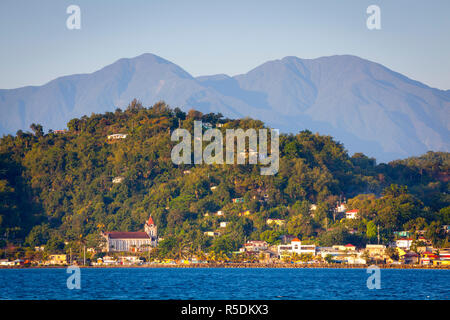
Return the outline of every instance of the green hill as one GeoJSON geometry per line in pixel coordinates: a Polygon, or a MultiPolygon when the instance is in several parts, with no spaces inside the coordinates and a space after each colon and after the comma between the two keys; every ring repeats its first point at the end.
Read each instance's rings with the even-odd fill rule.
{"type": "Polygon", "coordinates": [[[329,137],[303,131],[295,135],[280,134],[280,168],[276,176],[261,176],[257,165],[174,165],[169,157],[174,143],[170,139],[170,132],[179,126],[192,130],[194,120],[199,119],[213,124],[222,123],[221,130],[229,128],[264,128],[262,121],[250,119],[225,119],[219,114],[203,114],[192,110],[187,114],[178,109],[173,110],[161,102],[147,109],[134,100],[125,111],[106,112],[71,120],[65,133],[45,132],[40,125],[31,125],[33,133],[18,131],[16,135],[3,136],[0,141],[0,231],[2,246],[10,244],[29,246],[45,245],[55,251],[61,250],[73,243],[94,241],[100,230],[136,231],[142,229],[146,219],[151,214],[158,227],[159,235],[165,238],[160,250],[174,250],[175,243],[181,242],[189,248],[229,252],[238,249],[246,240],[255,239],[276,242],[279,235],[290,234],[325,245],[346,242],[361,244],[373,241],[373,225],[379,226],[383,243],[393,239],[393,231],[423,229],[437,246],[448,243],[448,236],[441,230],[441,226],[450,224],[449,174],[450,158],[448,153],[428,153],[424,156],[377,165],[375,160],[362,154],[349,156],[343,145],[329,137]],[[359,209],[362,218],[347,222],[332,212],[337,202],[347,198],[349,207],[359,209]],[[265,222],[268,218],[285,220],[285,226],[270,226],[265,222]],[[118,133],[127,134],[126,139],[108,140],[106,136],[118,133]],[[214,239],[203,233],[220,229],[222,234],[214,239]],[[229,222],[225,228],[218,228],[221,221],[229,222]],[[232,198],[244,198],[243,202],[233,203],[232,198]],[[317,204],[316,211],[310,211],[310,204],[317,204]],[[219,210],[224,211],[224,216],[213,215],[219,210]],[[249,209],[250,215],[239,215],[249,209]]]}

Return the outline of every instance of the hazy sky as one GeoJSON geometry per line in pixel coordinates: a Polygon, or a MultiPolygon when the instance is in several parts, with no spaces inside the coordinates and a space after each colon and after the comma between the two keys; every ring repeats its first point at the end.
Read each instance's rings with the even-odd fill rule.
{"type": "Polygon", "coordinates": [[[351,54],[380,63],[411,78],[441,89],[450,89],[450,1],[374,0],[245,1],[227,1],[117,0],[51,0],[42,1],[0,0],[0,88],[13,88],[28,85],[41,85],[57,77],[77,73],[90,73],[123,57],[132,57],[148,52],[156,54],[180,66],[195,76],[222,73],[233,75],[244,73],[264,62],[293,55],[302,58],[310,58],[338,54],[351,54]],[[67,14],[66,9],[71,3],[81,7],[81,30],[69,30],[66,26],[67,14]],[[381,8],[381,30],[368,30],[366,26],[367,6],[375,4],[381,8]]]}

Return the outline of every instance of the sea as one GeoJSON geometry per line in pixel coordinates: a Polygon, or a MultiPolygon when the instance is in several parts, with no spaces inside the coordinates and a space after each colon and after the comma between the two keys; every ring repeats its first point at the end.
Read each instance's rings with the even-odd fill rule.
{"type": "Polygon", "coordinates": [[[450,296],[450,270],[422,269],[380,269],[376,280],[374,271],[363,269],[265,268],[80,268],[78,273],[62,268],[30,268],[28,269],[0,269],[0,299],[5,300],[96,300],[100,299],[131,300],[269,300],[422,300],[448,300],[450,296]]]}

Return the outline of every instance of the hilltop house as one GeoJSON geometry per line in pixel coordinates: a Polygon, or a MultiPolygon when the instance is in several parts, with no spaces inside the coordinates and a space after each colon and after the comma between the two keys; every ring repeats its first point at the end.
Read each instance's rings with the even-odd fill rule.
{"type": "Polygon", "coordinates": [[[359,216],[358,215],[359,210],[355,209],[347,211],[346,212],[345,214],[347,219],[355,219],[359,216]]]}
{"type": "Polygon", "coordinates": [[[335,209],[337,213],[342,213],[346,211],[347,207],[345,203],[340,203],[342,204],[337,205],[335,209]]]}
{"type": "Polygon", "coordinates": [[[220,233],[216,231],[206,231],[203,233],[207,236],[213,237],[220,236],[220,233]]]}
{"type": "Polygon", "coordinates": [[[135,251],[133,252],[142,251],[148,251],[152,247],[156,247],[157,243],[157,227],[154,222],[151,216],[150,216],[144,227],[144,232],[105,232],[101,234],[106,239],[106,252],[135,251]]]}
{"type": "Polygon", "coordinates": [[[113,185],[114,184],[118,184],[124,181],[124,177],[120,176],[116,176],[118,177],[114,177],[112,180],[113,185]]]}
{"type": "Polygon", "coordinates": [[[232,201],[234,203],[244,203],[244,198],[233,198],[232,201]]]}
{"type": "Polygon", "coordinates": [[[250,210],[246,210],[246,211],[239,213],[239,216],[247,216],[251,215],[251,214],[250,210]]]}
{"type": "Polygon", "coordinates": [[[125,134],[121,134],[120,133],[116,134],[112,134],[107,136],[108,141],[109,140],[113,140],[124,139],[129,135],[125,134]]]}

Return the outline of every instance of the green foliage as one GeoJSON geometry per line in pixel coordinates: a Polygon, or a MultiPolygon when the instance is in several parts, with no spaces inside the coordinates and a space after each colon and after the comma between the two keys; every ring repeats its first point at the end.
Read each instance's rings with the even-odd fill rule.
{"type": "Polygon", "coordinates": [[[449,223],[449,201],[447,175],[450,161],[448,153],[428,153],[423,156],[380,165],[363,154],[348,155],[342,144],[327,136],[318,135],[306,130],[297,134],[280,135],[280,169],[276,176],[261,176],[257,165],[174,165],[169,157],[174,143],[170,139],[170,132],[179,127],[192,129],[194,118],[213,124],[221,123],[223,132],[230,128],[264,128],[262,121],[250,119],[223,119],[221,114],[206,114],[193,110],[186,113],[177,108],[173,111],[162,101],[147,109],[136,99],[125,109],[73,119],[68,123],[68,130],[65,134],[44,133],[41,125],[35,124],[31,126],[33,133],[18,131],[15,136],[9,135],[0,139],[0,233],[7,242],[32,246],[46,244],[49,250],[61,251],[66,249],[63,242],[82,243],[95,247],[102,240],[98,238],[99,231],[132,231],[141,230],[150,213],[157,224],[159,235],[166,239],[160,243],[159,256],[179,258],[191,251],[200,250],[227,253],[236,250],[247,240],[262,239],[272,244],[277,242],[281,234],[291,234],[306,240],[318,239],[322,244],[363,243],[373,237],[373,225],[380,226],[382,241],[388,241],[393,230],[401,230],[404,226],[414,228],[422,223],[436,243],[442,243],[446,239],[438,227],[449,223]],[[350,206],[359,209],[365,222],[341,222],[332,211],[340,195],[346,197],[350,206]],[[204,232],[218,230],[220,221],[218,217],[204,216],[222,209],[230,226],[221,230],[221,236],[215,239],[204,236],[204,232]],[[269,226],[265,223],[268,218],[285,220],[285,226],[269,226]],[[128,138],[111,141],[106,136],[116,133],[126,133],[128,138]],[[244,197],[244,203],[233,204],[230,199],[244,197]],[[240,218],[239,213],[247,210],[251,212],[250,216],[240,218]],[[312,203],[317,204],[317,210],[309,212],[312,203]],[[121,177],[117,183],[112,182],[117,177],[121,177]]]}

